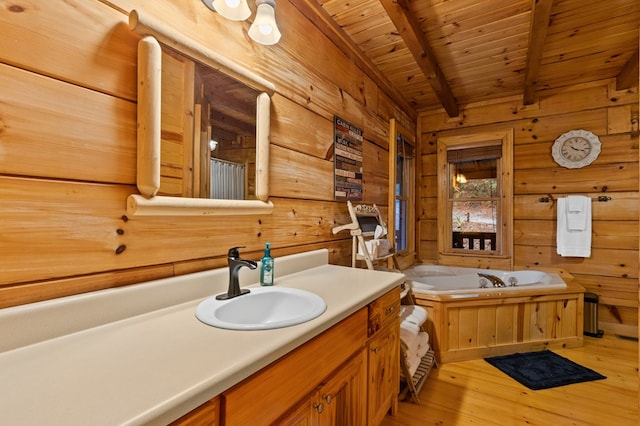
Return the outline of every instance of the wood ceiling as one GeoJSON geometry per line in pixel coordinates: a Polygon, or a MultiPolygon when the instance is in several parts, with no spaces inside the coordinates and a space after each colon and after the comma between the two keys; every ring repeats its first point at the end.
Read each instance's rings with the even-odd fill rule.
{"type": "Polygon", "coordinates": [[[522,96],[523,104],[535,104],[539,90],[616,77],[617,90],[638,86],[638,63],[640,8],[640,0],[289,0],[353,60],[370,74],[376,83],[387,90],[395,101],[416,111],[444,108],[450,116],[457,116],[462,105],[508,96],[522,96]]]}

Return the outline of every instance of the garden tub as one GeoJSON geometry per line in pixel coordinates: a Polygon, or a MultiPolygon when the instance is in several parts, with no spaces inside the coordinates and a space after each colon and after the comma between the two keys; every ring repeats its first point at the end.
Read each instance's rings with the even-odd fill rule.
{"type": "Polygon", "coordinates": [[[512,271],[491,270],[437,265],[416,265],[403,271],[411,286],[416,303],[428,310],[428,319],[425,325],[437,360],[441,363],[473,359],[518,352],[583,346],[583,298],[584,288],[567,275],[566,280],[561,274],[530,270],[512,271]],[[479,275],[498,277],[499,281],[479,275]]]}

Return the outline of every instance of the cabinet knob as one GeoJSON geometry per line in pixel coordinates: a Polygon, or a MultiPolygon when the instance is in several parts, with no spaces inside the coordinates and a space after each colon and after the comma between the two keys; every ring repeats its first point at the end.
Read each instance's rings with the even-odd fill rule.
{"type": "Polygon", "coordinates": [[[330,394],[325,394],[327,395],[323,395],[322,397],[329,405],[333,399],[332,395],[330,394]]]}
{"type": "Polygon", "coordinates": [[[313,406],[317,411],[320,415],[322,413],[324,409],[324,405],[321,403],[314,403],[313,406]]]}
{"type": "Polygon", "coordinates": [[[374,353],[377,354],[380,350],[380,348],[378,347],[374,347],[370,350],[374,353]]]}
{"type": "Polygon", "coordinates": [[[394,310],[394,306],[390,306],[385,309],[386,314],[389,314],[393,312],[394,310]]]}

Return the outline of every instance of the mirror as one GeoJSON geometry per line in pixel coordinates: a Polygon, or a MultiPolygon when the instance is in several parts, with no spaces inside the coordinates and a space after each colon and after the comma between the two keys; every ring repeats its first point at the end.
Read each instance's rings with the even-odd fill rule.
{"type": "Polygon", "coordinates": [[[243,84],[219,71],[200,65],[196,65],[196,80],[202,81],[195,86],[200,89],[203,99],[195,105],[203,104],[200,123],[200,138],[194,137],[194,142],[202,147],[205,153],[200,169],[200,176],[194,173],[194,183],[199,182],[201,186],[199,197],[219,199],[255,199],[256,131],[256,123],[257,103],[260,92],[243,84]]]}
{"type": "Polygon", "coordinates": [[[161,84],[161,132],[160,185],[157,195],[194,198],[231,199],[257,199],[255,174],[256,158],[256,142],[257,106],[260,95],[259,91],[217,70],[195,61],[165,46],[161,46],[162,50],[161,84]]]}
{"type": "Polygon", "coordinates": [[[268,200],[268,175],[270,96],[274,90],[273,85],[202,46],[134,11],[130,15],[130,28],[143,36],[138,45],[138,166],[137,185],[140,193],[128,196],[127,209],[130,215],[222,215],[271,213],[273,206],[268,200]]]}

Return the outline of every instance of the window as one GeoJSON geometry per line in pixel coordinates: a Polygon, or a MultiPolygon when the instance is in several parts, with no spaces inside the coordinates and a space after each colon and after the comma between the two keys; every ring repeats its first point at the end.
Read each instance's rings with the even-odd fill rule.
{"type": "Polygon", "coordinates": [[[488,251],[497,251],[497,244],[501,239],[499,233],[501,228],[496,225],[500,222],[501,202],[498,174],[501,156],[501,145],[484,145],[476,148],[469,148],[451,149],[447,151],[447,162],[449,190],[448,205],[451,219],[452,237],[451,248],[456,249],[488,251]]]}
{"type": "Polygon", "coordinates": [[[407,223],[410,198],[413,193],[412,189],[413,185],[413,168],[412,166],[414,159],[413,147],[407,139],[400,133],[396,138],[397,146],[396,144],[397,151],[395,156],[396,160],[395,193],[395,246],[397,251],[404,251],[408,249],[408,228],[407,223]]]}
{"type": "Polygon", "coordinates": [[[439,138],[438,143],[438,226],[439,230],[438,237],[439,257],[441,263],[451,263],[454,257],[472,257],[505,259],[498,264],[495,260],[491,265],[487,263],[482,266],[497,266],[510,268],[511,251],[512,207],[512,176],[511,169],[512,131],[505,133],[491,133],[439,138]]]}
{"type": "Polygon", "coordinates": [[[413,263],[415,252],[415,163],[415,137],[413,133],[401,127],[393,118],[390,124],[390,149],[389,153],[390,161],[389,177],[390,181],[390,195],[389,224],[393,224],[393,235],[389,237],[394,241],[394,247],[400,258],[399,262],[403,265],[407,261],[409,265],[413,263]]]}

